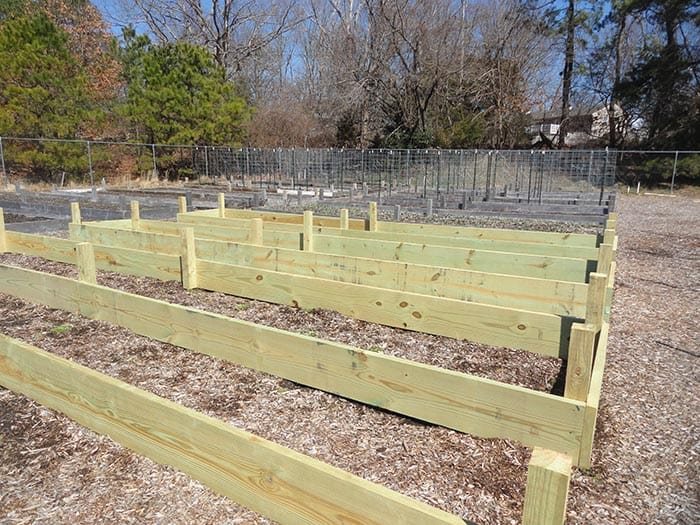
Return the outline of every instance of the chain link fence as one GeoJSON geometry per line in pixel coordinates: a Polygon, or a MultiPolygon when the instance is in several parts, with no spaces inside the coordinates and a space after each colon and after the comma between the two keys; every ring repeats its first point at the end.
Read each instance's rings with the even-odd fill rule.
{"type": "Polygon", "coordinates": [[[410,194],[422,197],[456,194],[487,200],[506,195],[516,196],[526,202],[541,201],[543,195],[601,193],[612,190],[617,180],[626,183],[657,184],[667,182],[700,180],[700,152],[658,152],[598,150],[390,150],[367,150],[280,148],[271,149],[176,145],[139,144],[120,142],[14,138],[0,136],[0,157],[4,186],[16,181],[40,182],[62,186],[70,183],[97,185],[104,179],[111,185],[126,185],[135,180],[207,181],[224,179],[239,187],[310,189],[361,190],[367,193],[389,196],[395,193],[410,194]]]}

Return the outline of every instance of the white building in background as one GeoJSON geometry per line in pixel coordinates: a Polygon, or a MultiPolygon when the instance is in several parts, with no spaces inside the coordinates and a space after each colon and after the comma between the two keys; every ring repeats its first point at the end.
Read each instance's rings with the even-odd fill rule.
{"type": "MultiPolygon", "coordinates": [[[[609,133],[609,108],[605,106],[600,106],[592,111],[586,111],[578,109],[571,109],[565,140],[565,144],[572,147],[584,145],[605,139],[609,133]]],[[[558,143],[558,138],[561,127],[561,115],[554,112],[544,113],[530,113],[531,122],[526,131],[531,138],[532,144],[544,143],[549,142],[554,144],[558,143]]],[[[614,115],[619,126],[618,132],[624,131],[624,113],[620,105],[614,105],[614,115]]]]}

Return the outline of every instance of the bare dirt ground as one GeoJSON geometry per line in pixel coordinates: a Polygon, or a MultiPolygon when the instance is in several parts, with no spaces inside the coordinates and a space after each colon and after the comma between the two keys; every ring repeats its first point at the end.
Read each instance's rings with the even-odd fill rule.
{"type": "MultiPolygon", "coordinates": [[[[143,337],[117,327],[0,295],[0,331],[175,401],[477,523],[517,523],[520,519],[529,451],[506,440],[486,440],[427,425],[143,337]]],[[[697,314],[700,291],[700,201],[691,197],[670,198],[648,196],[620,198],[618,271],[593,470],[574,473],[568,505],[568,523],[697,523],[700,512],[697,411],[700,407],[699,328],[697,314]]],[[[0,523],[266,524],[271,522],[234,504],[174,469],[158,465],[14,393],[0,388],[0,523]]],[[[177,284],[99,273],[99,283],[236,317],[429,363],[543,391],[552,389],[562,362],[520,352],[398,330],[349,319],[331,312],[301,310],[200,291],[186,292],[177,284]]],[[[76,276],[73,268],[28,257],[0,255],[0,262],[76,276]]]]}

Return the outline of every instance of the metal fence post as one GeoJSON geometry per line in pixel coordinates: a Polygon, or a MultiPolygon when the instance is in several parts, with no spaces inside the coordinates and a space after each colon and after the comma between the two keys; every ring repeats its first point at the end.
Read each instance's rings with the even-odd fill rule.
{"type": "Polygon", "coordinates": [[[91,188],[94,187],[94,177],[92,161],[91,146],[91,145],[90,141],[86,141],[87,147],[87,151],[89,170],[89,174],[90,184],[91,188]]]}
{"type": "Polygon", "coordinates": [[[677,164],[679,152],[676,149],[674,160],[672,176],[671,184],[670,193],[673,194],[675,182],[675,179],[677,171],[677,164]]]}
{"type": "Polygon", "coordinates": [[[3,181],[4,186],[6,189],[9,185],[9,178],[8,178],[5,166],[4,150],[3,146],[2,137],[0,137],[0,159],[2,171],[3,181]]]}

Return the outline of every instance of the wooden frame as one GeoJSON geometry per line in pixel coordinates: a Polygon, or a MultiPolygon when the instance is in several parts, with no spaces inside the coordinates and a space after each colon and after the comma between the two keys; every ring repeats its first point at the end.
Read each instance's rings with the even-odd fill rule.
{"type": "MultiPolygon", "coordinates": [[[[144,261],[152,260],[153,252],[113,246],[105,246],[6,232],[0,226],[0,246],[10,251],[22,251],[78,264],[82,282],[0,265],[0,290],[33,301],[115,323],[154,338],[213,355],[350,398],[475,435],[515,439],[535,448],[530,465],[523,523],[562,523],[571,464],[589,468],[606,354],[609,314],[614,278],[617,238],[608,232],[597,263],[598,275],[592,274],[586,288],[585,325],[573,324],[573,337],[563,356],[569,359],[565,398],[545,394],[323,341],[237,321],[121,292],[91,284],[95,267],[142,274],[144,261]],[[252,341],[269,341],[253,351],[245,346],[252,341]],[[94,267],[90,266],[91,249],[94,253],[94,267]],[[379,378],[379,382],[367,381],[367,377],[379,378]]],[[[198,257],[201,247],[218,241],[195,239],[194,230],[184,229],[180,236],[150,235],[142,231],[145,221],[139,221],[138,227],[127,230],[80,224],[79,208],[70,229],[76,237],[92,232],[123,239],[138,239],[139,247],[151,249],[176,237],[179,254],[159,253],[163,266],[159,272],[175,280],[174,260],[180,265],[178,277],[187,288],[207,284],[208,274],[227,273],[234,266],[198,257]]],[[[264,218],[254,217],[250,227],[251,231],[264,229],[264,218]]],[[[218,243],[212,250],[228,250],[233,243],[218,243]]],[[[315,219],[307,215],[307,234],[315,219]]],[[[314,251],[297,252],[316,257],[314,251]]],[[[499,314],[516,309],[503,307],[499,314]]],[[[380,232],[382,221],[375,225],[380,232]]],[[[121,221],[110,221],[112,227],[121,221]]]]}

